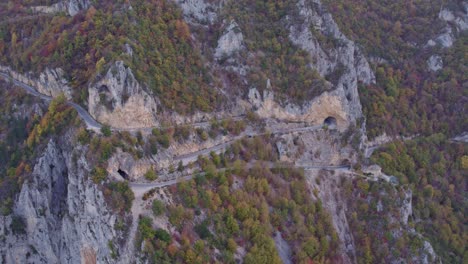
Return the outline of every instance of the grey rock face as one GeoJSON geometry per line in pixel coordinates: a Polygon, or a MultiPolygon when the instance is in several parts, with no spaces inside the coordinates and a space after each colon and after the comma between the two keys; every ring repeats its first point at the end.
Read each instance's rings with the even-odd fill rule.
{"type": "Polygon", "coordinates": [[[238,25],[235,21],[231,21],[228,27],[226,28],[224,33],[218,41],[218,45],[215,52],[215,58],[219,59],[225,56],[231,56],[235,52],[241,50],[243,45],[243,36],[238,25]]]}
{"type": "Polygon", "coordinates": [[[72,16],[76,15],[79,11],[83,10],[88,9],[90,5],[90,1],[88,0],[65,0],[54,4],[50,6],[38,6],[32,7],[32,11],[37,12],[51,14],[61,12],[65,12],[72,16]]]}
{"type": "Polygon", "coordinates": [[[22,74],[14,71],[9,68],[10,67],[0,66],[0,72],[6,73],[13,78],[19,81],[36,88],[40,93],[53,97],[57,97],[59,95],[64,94],[67,99],[70,100],[72,99],[72,89],[69,85],[67,80],[64,77],[64,72],[61,68],[53,69],[46,68],[46,70],[39,75],[39,78],[34,77],[31,73],[22,74]]]}
{"type": "Polygon", "coordinates": [[[338,71],[338,79],[335,85],[336,91],[340,96],[350,121],[353,121],[362,116],[362,111],[357,89],[358,80],[366,84],[375,83],[375,77],[367,61],[363,55],[353,42],[343,35],[334,21],[330,13],[324,10],[319,0],[299,0],[297,6],[299,13],[299,17],[290,18],[290,36],[291,41],[309,53],[313,62],[311,66],[317,70],[323,78],[338,71]],[[317,37],[317,33],[333,39],[336,44],[334,48],[323,48],[317,37]],[[313,27],[314,32],[310,31],[313,27]]]}
{"type": "Polygon", "coordinates": [[[405,193],[405,194],[400,211],[401,217],[401,222],[405,225],[407,225],[409,216],[412,215],[412,193],[411,189],[408,189],[405,193]]]}
{"type": "Polygon", "coordinates": [[[438,44],[445,48],[448,48],[452,46],[455,40],[454,37],[452,30],[450,27],[446,27],[444,30],[444,32],[442,33],[433,40],[432,39],[428,41],[427,45],[430,46],[434,46],[438,44]]]}
{"type": "Polygon", "coordinates": [[[452,11],[447,8],[442,9],[439,13],[439,19],[447,23],[442,32],[436,37],[434,39],[430,39],[427,43],[428,46],[434,46],[438,44],[445,48],[450,48],[456,40],[457,33],[464,31],[468,29],[468,4],[465,0],[463,3],[463,10],[459,10],[456,12],[452,11]]]}
{"type": "Polygon", "coordinates": [[[437,55],[433,55],[427,60],[428,67],[431,71],[435,72],[443,68],[443,61],[441,57],[437,55]]]}
{"type": "Polygon", "coordinates": [[[465,10],[460,11],[456,14],[450,10],[446,8],[441,10],[439,14],[439,19],[444,20],[442,21],[450,22],[454,23],[457,29],[457,30],[462,31],[468,29],[468,14],[466,9],[468,8],[468,4],[464,3],[465,10]]]}
{"type": "Polygon", "coordinates": [[[107,243],[117,235],[114,229],[116,218],[107,207],[102,193],[92,181],[87,179],[90,169],[84,155],[84,150],[79,147],[75,147],[50,141],[48,145],[34,167],[31,178],[23,184],[20,194],[15,203],[14,213],[24,219],[26,225],[24,234],[15,234],[10,231],[11,216],[0,218],[1,225],[0,236],[4,236],[4,243],[0,244],[0,255],[4,256],[3,263],[93,263],[97,263],[111,263],[111,254],[107,243]]]}
{"type": "Polygon", "coordinates": [[[157,125],[156,117],[157,105],[154,98],[147,92],[140,85],[135,78],[130,68],[126,67],[122,61],[118,61],[112,65],[104,77],[99,81],[89,87],[88,109],[90,114],[101,123],[108,124],[117,128],[134,128],[149,127],[157,125]]]}
{"type": "Polygon", "coordinates": [[[67,7],[67,8],[69,15],[73,16],[77,14],[80,11],[89,8],[90,4],[89,0],[68,0],[67,7]]]}
{"type": "Polygon", "coordinates": [[[68,85],[68,81],[63,77],[64,73],[62,69],[59,68],[54,70],[52,69],[47,69],[39,75],[39,80],[36,86],[39,92],[50,96],[55,97],[63,93],[68,100],[71,100],[72,96],[72,88],[68,85]]]}
{"type": "Polygon", "coordinates": [[[176,3],[180,5],[186,19],[191,22],[204,23],[213,23],[217,16],[216,12],[217,6],[205,0],[175,0],[176,3]]]}

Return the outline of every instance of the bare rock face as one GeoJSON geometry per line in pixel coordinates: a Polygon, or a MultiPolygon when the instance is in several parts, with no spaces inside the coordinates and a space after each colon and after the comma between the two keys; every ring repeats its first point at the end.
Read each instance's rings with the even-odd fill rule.
{"type": "Polygon", "coordinates": [[[450,27],[446,27],[442,33],[434,39],[429,40],[427,44],[429,46],[434,46],[438,44],[443,47],[446,48],[448,48],[452,46],[455,40],[452,29],[450,27]]]}
{"type": "Polygon", "coordinates": [[[454,23],[458,31],[463,31],[468,29],[468,3],[464,2],[466,3],[463,3],[465,9],[459,12],[455,13],[450,10],[446,8],[442,9],[439,14],[439,19],[443,20],[444,21],[454,23]]]}
{"type": "Polygon", "coordinates": [[[427,63],[429,70],[435,72],[443,68],[443,61],[441,56],[437,55],[433,55],[428,59],[427,63]]]}
{"type": "Polygon", "coordinates": [[[367,61],[363,55],[353,42],[343,35],[334,21],[330,13],[324,10],[319,0],[299,0],[297,6],[299,13],[299,17],[289,18],[290,28],[290,36],[291,41],[309,53],[313,62],[311,67],[317,70],[322,77],[326,77],[332,74],[336,75],[334,95],[339,97],[343,111],[347,113],[347,120],[353,122],[358,118],[362,116],[362,110],[357,89],[358,85],[358,81],[368,84],[375,82],[375,77],[367,61]],[[335,44],[334,47],[323,47],[318,38],[319,34],[320,36],[332,39],[335,44]]]}
{"type": "Polygon", "coordinates": [[[90,5],[90,1],[88,0],[69,0],[65,3],[67,4],[67,8],[69,15],[73,16],[79,12],[80,11],[86,9],[88,9],[90,5]]]}
{"type": "Polygon", "coordinates": [[[208,1],[204,0],[175,0],[176,3],[179,4],[187,21],[191,22],[204,23],[213,23],[217,16],[216,11],[217,7],[208,1]]]}
{"type": "Polygon", "coordinates": [[[348,115],[346,111],[346,102],[343,101],[343,95],[337,90],[330,92],[325,92],[319,96],[301,106],[291,103],[288,104],[284,107],[280,106],[274,99],[274,95],[272,91],[264,90],[262,97],[256,88],[252,88],[249,92],[249,102],[256,108],[256,112],[260,117],[267,118],[275,118],[288,121],[301,122],[307,122],[316,125],[320,125],[329,117],[335,118],[337,122],[337,128],[341,131],[345,130],[349,124],[348,115]]]}
{"type": "Polygon", "coordinates": [[[433,39],[431,39],[427,42],[427,46],[434,46],[438,44],[445,48],[450,48],[456,40],[457,34],[468,29],[468,3],[462,2],[463,9],[455,12],[447,8],[442,9],[439,13],[439,19],[445,22],[446,26],[440,34],[433,39]]]}
{"type": "Polygon", "coordinates": [[[136,160],[131,154],[124,152],[118,149],[116,153],[110,158],[108,162],[108,166],[107,170],[109,174],[120,180],[124,179],[133,181],[138,180],[149,170],[152,168],[152,161],[145,159],[136,160]]]}
{"type": "Polygon", "coordinates": [[[11,70],[11,68],[3,66],[0,66],[0,71],[10,76],[15,79],[28,85],[36,88],[40,93],[53,97],[63,94],[68,100],[72,100],[72,90],[64,76],[64,72],[61,68],[53,69],[48,68],[43,72],[39,76],[39,78],[34,77],[34,75],[30,73],[22,74],[11,70]]]}
{"type": "Polygon", "coordinates": [[[404,198],[402,201],[402,205],[400,210],[401,218],[401,222],[405,225],[409,224],[408,223],[408,219],[412,214],[412,193],[411,189],[408,189],[404,194],[404,198]]]}
{"type": "Polygon", "coordinates": [[[112,65],[105,76],[99,81],[89,87],[88,109],[90,114],[99,122],[109,125],[116,128],[136,128],[156,126],[157,122],[156,117],[157,105],[153,97],[147,92],[140,85],[135,78],[130,68],[125,67],[123,61],[118,61],[112,65]]]}
{"type": "Polygon", "coordinates": [[[117,218],[108,210],[102,193],[94,183],[87,178],[91,169],[86,161],[82,147],[73,147],[66,144],[50,141],[46,148],[34,167],[31,178],[23,184],[20,194],[15,204],[14,215],[24,220],[24,233],[13,232],[11,228],[12,216],[0,217],[0,236],[2,240],[0,247],[0,262],[6,263],[112,263],[111,254],[108,244],[116,235],[114,227],[117,218]]]}
{"type": "Polygon", "coordinates": [[[50,96],[55,97],[63,93],[68,100],[71,100],[72,96],[72,88],[68,85],[68,81],[63,77],[64,73],[62,69],[59,68],[54,70],[50,69],[46,69],[43,73],[40,74],[39,79],[36,86],[39,92],[50,96]]]}
{"type": "Polygon", "coordinates": [[[235,21],[231,21],[231,22],[226,29],[224,33],[218,41],[218,45],[215,52],[215,58],[219,59],[219,58],[231,56],[234,52],[241,50],[243,45],[243,35],[238,25],[235,21]]]}
{"type": "Polygon", "coordinates": [[[51,14],[61,12],[65,12],[72,16],[76,15],[79,11],[83,10],[88,9],[90,5],[90,1],[88,0],[65,0],[54,4],[50,6],[38,6],[32,7],[32,11],[37,12],[51,14]]]}

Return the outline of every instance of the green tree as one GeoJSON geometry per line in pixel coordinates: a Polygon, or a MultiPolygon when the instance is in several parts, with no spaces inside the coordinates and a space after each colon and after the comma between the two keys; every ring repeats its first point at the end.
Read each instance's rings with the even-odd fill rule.
{"type": "Polygon", "coordinates": [[[104,136],[108,137],[111,136],[111,130],[109,125],[103,125],[101,128],[101,132],[104,136]]]}
{"type": "Polygon", "coordinates": [[[163,202],[159,200],[154,200],[152,204],[152,209],[154,216],[159,216],[163,214],[165,212],[166,208],[163,202]]]}

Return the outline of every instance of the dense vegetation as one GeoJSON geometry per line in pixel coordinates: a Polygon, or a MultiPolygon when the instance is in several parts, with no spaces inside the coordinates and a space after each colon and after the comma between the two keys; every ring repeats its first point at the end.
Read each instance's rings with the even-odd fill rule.
{"type": "MultiPolygon", "coordinates": [[[[359,90],[367,122],[368,136],[372,138],[385,132],[390,135],[424,135],[413,141],[392,143],[373,155],[372,161],[381,165],[385,173],[397,176],[402,184],[413,190],[413,224],[418,232],[427,237],[444,263],[462,263],[466,257],[466,183],[464,177],[467,168],[462,166],[462,160],[466,158],[467,149],[464,145],[451,143],[448,138],[468,130],[468,120],[466,116],[467,94],[466,83],[467,79],[466,72],[467,37],[466,32],[453,31],[457,39],[451,48],[429,47],[425,44],[443,31],[444,23],[437,17],[442,7],[451,10],[464,10],[460,1],[373,1],[369,0],[349,1],[340,0],[336,1],[324,0],[343,32],[357,42],[372,61],[377,79],[377,85],[366,86],[362,85],[359,90]],[[442,56],[444,68],[434,73],[429,70],[426,61],[433,53],[442,56]]],[[[374,260],[383,260],[389,250],[372,248],[374,260]]],[[[357,217],[369,227],[372,220],[364,219],[360,213],[357,217]]],[[[401,256],[401,245],[409,245],[403,241],[398,243],[396,249],[401,256]]],[[[372,244],[373,236],[368,236],[372,244]]],[[[417,248],[410,245],[410,249],[417,248]]]]}
{"type": "Polygon", "coordinates": [[[468,125],[465,113],[467,90],[464,86],[467,80],[466,69],[467,38],[466,33],[454,33],[458,39],[451,48],[427,47],[426,43],[442,32],[443,24],[437,15],[443,6],[453,10],[463,10],[458,1],[374,1],[370,0],[348,1],[333,1],[325,0],[326,5],[345,34],[361,45],[368,58],[381,59],[372,61],[377,78],[377,84],[367,87],[362,86],[359,91],[367,120],[369,138],[372,138],[384,132],[391,135],[402,134],[422,134],[429,135],[439,132],[451,135],[467,130],[468,125]],[[445,68],[435,73],[429,71],[426,62],[431,54],[441,54],[445,68]]]}
{"type": "Polygon", "coordinates": [[[240,1],[227,1],[220,11],[216,23],[208,25],[193,26],[193,30],[200,42],[209,43],[203,50],[205,54],[211,54],[224,30],[233,20],[239,27],[234,31],[240,31],[244,38],[243,49],[231,58],[222,58],[217,62],[227,70],[219,73],[223,80],[228,86],[230,93],[234,92],[243,96],[248,88],[255,87],[262,92],[266,88],[267,80],[270,79],[272,88],[280,104],[290,100],[301,102],[310,99],[324,91],[326,87],[323,80],[317,72],[309,67],[311,61],[308,53],[294,45],[289,39],[289,28],[286,16],[289,15],[294,17],[298,11],[296,7],[296,1],[290,0],[279,0],[256,1],[242,0],[240,1]],[[240,65],[246,72],[246,77],[237,74],[240,65]]]}
{"type": "MultiPolygon", "coordinates": [[[[260,163],[241,161],[239,154],[250,150],[251,154],[244,154],[244,158],[258,159],[263,155],[266,160],[275,160],[273,149],[267,138],[244,139],[237,146],[241,151],[232,150],[220,156],[213,153],[210,158],[202,158],[198,163],[204,168],[204,172],[188,182],[182,182],[171,190],[176,203],[167,207],[165,215],[169,218],[170,223],[175,226],[176,232],[170,234],[163,230],[153,228],[151,218],[141,218],[139,228],[140,243],[145,240],[143,252],[151,263],[170,263],[174,262],[201,263],[216,261],[224,263],[235,263],[235,258],[241,258],[246,263],[281,263],[273,238],[278,232],[291,247],[294,263],[306,263],[337,260],[338,238],[332,226],[330,217],[319,201],[312,201],[312,195],[308,189],[302,172],[294,169],[270,169],[260,163]],[[246,249],[245,255],[239,255],[239,248],[246,249]]],[[[155,208],[157,217],[161,215],[161,204],[156,202],[155,208]]]]}
{"type": "Polygon", "coordinates": [[[343,178],[341,191],[347,198],[347,218],[353,237],[355,243],[358,263],[389,263],[396,259],[402,259],[409,263],[422,258],[423,254],[427,254],[424,250],[424,239],[415,232],[411,232],[411,227],[406,226],[402,221],[403,216],[401,211],[404,206],[406,187],[392,185],[383,181],[375,182],[360,178],[349,179],[343,178]]]}
{"type": "Polygon", "coordinates": [[[382,150],[373,155],[372,160],[381,165],[386,173],[399,177],[400,182],[408,184],[413,191],[413,212],[415,227],[417,231],[422,233],[425,237],[429,238],[438,255],[448,263],[461,263],[463,258],[466,254],[466,210],[467,206],[466,195],[466,176],[468,172],[466,161],[468,157],[468,148],[463,144],[450,142],[440,133],[432,136],[411,141],[391,143],[382,150]]]}
{"type": "Polygon", "coordinates": [[[87,83],[107,69],[106,65],[116,60],[123,60],[135,73],[138,80],[146,85],[161,101],[167,108],[175,110],[180,113],[189,113],[196,109],[209,112],[220,100],[215,90],[209,87],[211,80],[209,74],[203,65],[203,60],[193,45],[189,28],[183,20],[179,9],[172,3],[166,0],[132,1],[132,8],[129,7],[127,1],[100,1],[88,10],[73,17],[58,14],[54,16],[38,16],[20,20],[0,22],[0,63],[13,66],[17,70],[24,72],[32,70],[37,74],[46,68],[61,67],[69,74],[68,78],[75,88],[75,100],[82,102],[87,101],[87,83]],[[126,44],[133,51],[131,56],[127,53],[126,44]]]}

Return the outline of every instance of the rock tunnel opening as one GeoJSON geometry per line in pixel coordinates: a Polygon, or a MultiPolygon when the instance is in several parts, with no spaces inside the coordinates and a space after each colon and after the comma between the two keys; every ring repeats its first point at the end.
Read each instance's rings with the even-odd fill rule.
{"type": "Polygon", "coordinates": [[[335,117],[330,116],[325,119],[324,120],[323,125],[325,125],[330,128],[336,128],[337,124],[337,121],[335,117]]]}
{"type": "Polygon", "coordinates": [[[126,172],[119,168],[117,172],[125,179],[128,180],[129,176],[126,172]]]}

